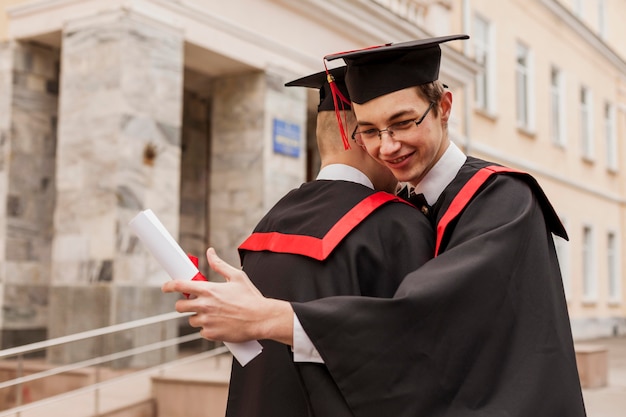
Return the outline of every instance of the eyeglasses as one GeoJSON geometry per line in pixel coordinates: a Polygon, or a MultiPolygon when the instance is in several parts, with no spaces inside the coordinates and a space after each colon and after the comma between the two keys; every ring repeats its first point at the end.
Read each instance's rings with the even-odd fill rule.
{"type": "Polygon", "coordinates": [[[382,140],[382,136],[383,132],[387,132],[392,139],[399,140],[406,139],[411,133],[413,126],[419,126],[436,103],[431,102],[428,108],[422,116],[418,119],[410,119],[397,122],[381,130],[373,128],[361,131],[357,131],[358,125],[355,129],[351,136],[356,143],[361,146],[365,146],[366,143],[370,143],[377,139],[382,140]]]}

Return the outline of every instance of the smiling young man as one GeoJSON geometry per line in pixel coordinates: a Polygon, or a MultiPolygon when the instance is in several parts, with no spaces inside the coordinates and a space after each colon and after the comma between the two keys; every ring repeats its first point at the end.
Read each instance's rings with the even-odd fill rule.
{"type": "MultiPolygon", "coordinates": [[[[407,183],[406,196],[426,213],[436,228],[436,258],[405,278],[395,297],[397,307],[407,302],[406,314],[412,312],[415,322],[389,325],[390,314],[372,318],[366,323],[376,336],[405,343],[411,347],[373,355],[371,359],[376,365],[365,366],[350,359],[348,352],[336,363],[336,346],[326,338],[326,331],[319,323],[321,305],[292,305],[304,329],[319,352],[332,352],[332,357],[326,363],[349,400],[353,397],[356,410],[360,394],[350,388],[365,377],[394,370],[399,373],[381,377],[381,382],[400,386],[394,399],[403,406],[395,409],[395,401],[388,401],[390,415],[519,416],[584,416],[585,412],[576,364],[569,319],[552,233],[567,238],[564,228],[538,183],[528,174],[465,155],[448,137],[448,122],[452,108],[452,95],[438,79],[442,42],[468,38],[464,35],[449,36],[382,46],[328,56],[328,60],[342,58],[347,66],[345,80],[357,119],[352,138],[374,158],[390,169],[398,180],[407,183]]],[[[348,331],[356,326],[355,321],[334,327],[334,331],[348,331]]],[[[359,309],[356,301],[350,308],[359,309]]]]}
{"type": "Polygon", "coordinates": [[[436,228],[435,257],[405,277],[391,300],[362,297],[332,297],[300,303],[268,299],[255,294],[244,272],[222,262],[211,249],[207,255],[211,267],[228,279],[229,283],[167,283],[163,288],[197,294],[197,300],[180,301],[179,311],[188,311],[187,303],[197,303],[193,322],[207,338],[234,342],[267,338],[300,348],[310,340],[312,348],[322,359],[355,417],[401,416],[508,417],[585,417],[567,308],[552,233],[567,238],[560,220],[538,184],[530,175],[466,155],[449,139],[447,126],[452,106],[452,95],[438,80],[442,42],[468,38],[458,35],[383,46],[331,56],[326,59],[343,58],[347,66],[345,79],[358,123],[351,136],[374,158],[389,168],[398,179],[411,185],[406,194],[421,208],[436,228]],[[294,314],[306,337],[290,322],[294,314]]]}

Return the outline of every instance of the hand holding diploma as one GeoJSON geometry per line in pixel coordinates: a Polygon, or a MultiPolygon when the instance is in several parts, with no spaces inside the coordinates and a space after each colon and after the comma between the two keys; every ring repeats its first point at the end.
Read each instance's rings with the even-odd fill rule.
{"type": "Polygon", "coordinates": [[[287,345],[293,345],[293,311],[290,302],[264,297],[252,283],[245,272],[228,264],[219,258],[212,247],[207,250],[207,257],[210,267],[223,276],[227,282],[190,281],[175,280],[166,282],[162,287],[163,292],[181,292],[193,295],[188,300],[177,300],[176,310],[180,312],[195,312],[189,319],[190,326],[201,327],[201,336],[211,340],[221,340],[229,342],[241,342],[260,339],[271,339],[287,345]]]}
{"type": "MultiPolygon", "coordinates": [[[[195,284],[188,290],[179,290],[190,298],[193,298],[202,293],[202,288],[196,288],[200,284],[210,284],[199,271],[196,266],[180,247],[151,210],[145,210],[133,218],[129,224],[132,229],[155,257],[176,283],[195,284]]],[[[262,346],[253,338],[246,339],[245,343],[227,343],[231,340],[216,338],[210,338],[214,340],[222,340],[243,367],[261,352],[262,346]]],[[[177,304],[177,311],[182,312],[190,312],[201,313],[195,303],[182,307],[185,309],[179,309],[177,304]]],[[[196,326],[192,323],[199,322],[193,315],[190,319],[190,324],[195,327],[203,327],[202,325],[196,326]]],[[[244,339],[231,341],[234,342],[244,342],[244,339]]],[[[173,289],[165,292],[180,291],[177,289],[173,289]]],[[[200,334],[205,336],[204,327],[200,334]]]]}

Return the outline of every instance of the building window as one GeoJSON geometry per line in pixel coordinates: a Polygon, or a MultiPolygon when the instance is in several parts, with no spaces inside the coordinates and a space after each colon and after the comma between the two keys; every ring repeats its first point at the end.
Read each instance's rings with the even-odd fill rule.
{"type": "Polygon", "coordinates": [[[607,167],[610,171],[616,172],[618,169],[618,154],[617,145],[616,128],[615,111],[613,106],[609,103],[605,103],[604,114],[605,139],[607,167]]]}
{"type": "Polygon", "coordinates": [[[533,126],[531,108],[532,96],[531,98],[532,90],[532,59],[530,51],[524,44],[518,42],[517,47],[516,78],[517,122],[519,127],[528,131],[532,131],[533,126]]]}
{"type": "Polygon", "coordinates": [[[591,92],[585,87],[581,87],[580,94],[580,109],[581,145],[583,158],[590,160],[593,159],[594,148],[593,144],[592,107],[591,92]]]}
{"type": "Polygon", "coordinates": [[[619,255],[616,234],[610,231],[607,236],[607,263],[608,285],[608,291],[609,301],[614,302],[620,301],[621,297],[621,292],[619,272],[619,255]]]}
{"type": "Polygon", "coordinates": [[[477,14],[474,19],[473,34],[475,59],[482,67],[482,71],[476,75],[475,84],[475,100],[477,108],[489,111],[493,110],[493,104],[491,99],[491,95],[493,83],[493,71],[492,69],[493,63],[491,27],[490,22],[477,14]]]}
{"type": "Polygon", "coordinates": [[[594,263],[594,255],[593,234],[591,226],[585,226],[583,229],[582,255],[583,291],[583,297],[585,301],[594,301],[597,294],[597,290],[594,263]]]}
{"type": "MultiPolygon", "coordinates": [[[[571,294],[571,278],[569,272],[569,261],[568,242],[564,239],[560,237],[553,234],[553,238],[562,278],[564,290],[566,298],[569,298],[571,294]]],[[[563,226],[566,226],[566,222],[562,219],[563,226]]]]}
{"type": "Polygon", "coordinates": [[[565,97],[563,77],[561,70],[555,67],[552,67],[551,72],[550,100],[551,104],[551,132],[552,142],[556,145],[561,146],[565,146],[566,142],[565,125],[565,97]]]}

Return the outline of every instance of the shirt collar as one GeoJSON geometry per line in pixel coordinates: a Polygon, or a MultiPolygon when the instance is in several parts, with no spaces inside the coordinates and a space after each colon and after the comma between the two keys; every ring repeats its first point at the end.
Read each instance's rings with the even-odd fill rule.
{"type": "Polygon", "coordinates": [[[435,164],[420,182],[416,186],[413,192],[417,194],[422,193],[430,206],[434,204],[447,186],[451,183],[466,160],[466,155],[451,141],[448,147],[442,156],[435,164]]]}
{"type": "Polygon", "coordinates": [[[353,182],[366,186],[374,190],[373,184],[367,176],[359,170],[351,166],[343,164],[332,164],[326,166],[321,169],[316,178],[316,180],[341,180],[353,182]]]}

